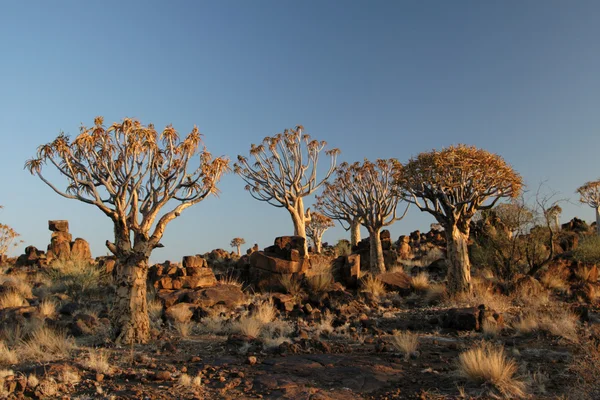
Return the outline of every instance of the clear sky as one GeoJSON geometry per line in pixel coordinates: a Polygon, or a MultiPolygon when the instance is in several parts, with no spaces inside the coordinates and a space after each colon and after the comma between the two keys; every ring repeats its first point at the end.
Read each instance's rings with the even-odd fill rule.
{"type": "MultiPolygon", "coordinates": [[[[404,162],[417,153],[458,143],[472,144],[502,155],[534,190],[541,180],[573,202],[563,206],[563,222],[577,215],[591,222],[594,216],[592,208],[578,205],[574,191],[581,183],[600,177],[600,1],[264,1],[0,1],[0,188],[0,220],[21,233],[24,242],[44,249],[50,240],[47,219],[69,219],[73,235],[89,240],[95,256],[107,254],[103,243],[112,236],[111,222],[93,207],[62,198],[22,168],[39,145],[53,140],[61,130],[76,136],[80,123],[91,125],[95,115],[103,115],[108,124],[127,116],[161,127],[169,123],[184,134],[197,123],[208,149],[215,155],[248,155],[250,144],[300,123],[310,135],[341,149],[340,162],[394,157],[404,162]]],[[[294,232],[288,212],[253,199],[244,191],[241,179],[233,174],[223,177],[220,196],[190,208],[168,226],[163,242],[166,248],[156,250],[152,258],[157,261],[229,247],[230,238],[240,236],[262,248],[271,244],[274,237],[294,232]]],[[[413,208],[405,219],[390,227],[393,238],[416,229],[427,230],[433,219],[413,208]]],[[[325,234],[325,241],[334,242],[349,235],[338,226],[325,234]]]]}

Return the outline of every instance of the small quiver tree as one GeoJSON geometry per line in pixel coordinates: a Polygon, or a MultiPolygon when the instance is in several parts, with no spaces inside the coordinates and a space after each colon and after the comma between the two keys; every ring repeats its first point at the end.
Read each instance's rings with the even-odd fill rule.
{"type": "Polygon", "coordinates": [[[597,235],[600,235],[600,180],[593,181],[587,182],[576,190],[580,197],[580,202],[588,205],[593,208],[594,208],[596,216],[596,227],[597,235]]]}
{"type": "MultiPolygon", "coordinates": [[[[317,170],[319,155],[325,148],[327,142],[314,140],[308,135],[303,133],[303,126],[298,126],[294,129],[287,130],[272,137],[266,137],[260,145],[251,144],[250,155],[256,160],[252,163],[245,157],[238,155],[238,162],[234,164],[234,172],[240,176],[246,183],[245,187],[254,198],[280,208],[284,208],[290,213],[294,227],[294,235],[306,238],[306,224],[310,218],[310,213],[305,212],[303,199],[312,194],[330,177],[334,170],[339,149],[326,150],[325,154],[331,158],[329,168],[322,178],[318,178],[317,170]]],[[[306,242],[304,254],[308,254],[306,242]]]]}
{"type": "Polygon", "coordinates": [[[360,231],[361,221],[359,216],[350,213],[354,212],[354,207],[349,207],[337,201],[336,196],[336,192],[331,190],[324,190],[321,195],[317,196],[317,202],[316,207],[319,212],[333,220],[337,220],[346,231],[350,231],[350,242],[351,246],[356,246],[361,239],[360,231]]]}
{"type": "Polygon", "coordinates": [[[306,224],[306,234],[313,242],[315,250],[313,251],[317,254],[320,254],[322,250],[322,237],[325,231],[330,228],[334,226],[332,219],[324,215],[317,212],[312,212],[310,221],[306,224]]]}
{"type": "Polygon", "coordinates": [[[370,267],[377,272],[385,272],[385,264],[380,234],[381,229],[403,218],[408,209],[408,205],[402,215],[398,217],[397,210],[400,199],[400,191],[394,179],[402,174],[402,166],[396,159],[381,159],[373,163],[367,160],[361,164],[357,162],[352,164],[342,163],[336,170],[336,177],[334,181],[326,183],[322,194],[317,197],[319,206],[325,204],[338,214],[356,215],[369,233],[370,241],[370,267]]]}
{"type": "Polygon", "coordinates": [[[230,245],[232,247],[236,248],[237,250],[237,255],[240,256],[241,256],[241,246],[246,243],[244,238],[235,238],[231,240],[230,245]]]}
{"type": "Polygon", "coordinates": [[[456,145],[441,150],[422,153],[408,162],[398,180],[398,184],[402,187],[404,200],[414,204],[422,211],[430,212],[444,228],[447,242],[448,281],[449,292],[453,294],[471,291],[471,277],[468,244],[471,219],[477,211],[492,208],[500,198],[515,198],[520,192],[522,185],[522,178],[500,156],[472,146],[456,145]]]}
{"type": "Polygon", "coordinates": [[[102,117],[97,117],[92,128],[81,127],[79,134],[72,143],[67,135],[62,133],[52,142],[39,147],[36,157],[26,162],[26,168],[62,196],[95,206],[113,221],[115,242],[106,241],[106,246],[116,257],[116,292],[115,303],[112,309],[112,317],[117,343],[144,343],[148,341],[150,328],[146,300],[146,284],[149,257],[154,248],[161,247],[160,241],[168,223],[180,215],[183,210],[218,192],[217,185],[223,173],[228,170],[228,160],[224,158],[213,158],[203,146],[200,150],[201,136],[196,126],[184,140],[180,140],[177,132],[170,124],[159,134],[152,125],[143,125],[137,120],[128,118],[105,129],[102,117]],[[50,163],[67,179],[67,186],[64,191],[49,181],[42,173],[43,166],[50,163]]]}
{"type": "MultiPolygon", "coordinates": [[[[17,246],[19,243],[14,243],[15,239],[20,236],[14,229],[7,225],[0,223],[0,261],[2,261],[6,255],[9,249],[13,246],[17,246]]],[[[0,209],[4,208],[0,205],[0,209]]]]}

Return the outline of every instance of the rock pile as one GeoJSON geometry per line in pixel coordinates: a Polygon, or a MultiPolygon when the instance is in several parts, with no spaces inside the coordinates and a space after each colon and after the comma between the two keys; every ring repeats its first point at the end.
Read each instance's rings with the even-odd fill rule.
{"type": "Polygon", "coordinates": [[[199,256],[183,256],[182,264],[174,263],[167,261],[162,264],[156,264],[150,267],[148,277],[151,284],[157,289],[175,290],[182,289],[191,289],[214,286],[217,282],[213,271],[209,268],[206,260],[199,256]]]}
{"type": "Polygon", "coordinates": [[[49,230],[52,231],[51,240],[46,252],[39,250],[33,246],[29,246],[25,249],[25,253],[17,258],[16,266],[34,266],[41,267],[49,265],[55,260],[64,261],[91,261],[92,257],[90,247],[88,242],[80,237],[73,240],[69,230],[69,223],[65,220],[50,220],[48,223],[49,230]]]}
{"type": "Polygon", "coordinates": [[[284,236],[275,238],[274,246],[270,246],[261,251],[255,251],[250,254],[249,261],[249,281],[260,289],[265,289],[278,286],[280,280],[283,275],[302,275],[309,269],[310,265],[309,260],[305,252],[305,238],[298,236],[284,236]]]}

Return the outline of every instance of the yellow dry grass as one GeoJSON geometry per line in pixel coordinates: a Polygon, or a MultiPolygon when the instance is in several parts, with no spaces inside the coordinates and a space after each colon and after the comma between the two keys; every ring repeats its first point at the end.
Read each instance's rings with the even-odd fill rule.
{"type": "Polygon", "coordinates": [[[27,301],[23,297],[19,292],[12,291],[8,291],[0,297],[0,309],[9,308],[20,307],[28,305],[27,301]]]}
{"type": "Polygon", "coordinates": [[[87,369],[100,373],[105,374],[109,373],[111,371],[111,367],[108,361],[108,357],[106,353],[100,350],[90,349],[87,355],[86,359],[83,360],[81,364],[87,369]]]}
{"type": "Polygon", "coordinates": [[[406,331],[401,332],[399,331],[395,331],[391,338],[391,343],[397,350],[402,352],[407,360],[412,354],[415,354],[419,343],[418,339],[418,335],[412,332],[406,331]]]}
{"type": "Polygon", "coordinates": [[[264,325],[262,321],[254,316],[244,315],[237,321],[233,324],[234,331],[253,338],[258,338],[264,325]]]}
{"type": "Polygon", "coordinates": [[[6,344],[5,345],[4,341],[0,341],[0,365],[10,365],[17,364],[18,362],[18,357],[15,351],[10,350],[6,344]]]}
{"type": "Polygon", "coordinates": [[[386,290],[383,282],[373,275],[369,275],[361,280],[362,285],[361,292],[370,293],[373,297],[377,298],[385,294],[386,290]]]}
{"type": "Polygon", "coordinates": [[[496,347],[484,342],[460,354],[458,362],[458,370],[461,376],[474,382],[489,385],[494,389],[502,396],[508,398],[522,398],[526,395],[525,391],[526,387],[525,383],[515,377],[518,367],[516,362],[507,358],[502,347],[496,347]]]}
{"type": "Polygon", "coordinates": [[[413,275],[410,279],[410,284],[412,289],[416,291],[422,292],[427,290],[429,288],[430,284],[429,280],[429,276],[426,272],[422,272],[414,276],[413,275]]]}

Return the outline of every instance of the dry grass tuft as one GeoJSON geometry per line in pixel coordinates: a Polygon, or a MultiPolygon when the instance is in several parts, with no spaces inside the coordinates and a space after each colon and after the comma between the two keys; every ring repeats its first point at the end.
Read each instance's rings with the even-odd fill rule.
{"type": "Polygon", "coordinates": [[[28,340],[23,342],[19,347],[20,352],[27,360],[46,361],[51,361],[69,356],[76,346],[72,338],[68,337],[64,331],[56,331],[44,326],[32,332],[28,340]]]}
{"type": "Polygon", "coordinates": [[[244,315],[237,321],[233,325],[233,330],[247,336],[254,338],[258,338],[265,324],[259,319],[257,317],[253,316],[244,315]]]}
{"type": "Polygon", "coordinates": [[[63,369],[58,377],[59,382],[69,385],[74,385],[80,382],[81,378],[81,377],[78,372],[74,369],[70,368],[67,368],[63,369]]]}
{"type": "Polygon", "coordinates": [[[39,384],[39,380],[35,374],[30,374],[27,378],[27,386],[30,388],[35,389],[39,384]]]}
{"type": "Polygon", "coordinates": [[[19,292],[9,291],[0,297],[0,309],[20,307],[28,305],[28,303],[19,292]]]}
{"type": "Polygon", "coordinates": [[[8,348],[4,341],[0,341],[0,365],[10,365],[17,364],[18,362],[18,357],[16,353],[8,348]]]}
{"type": "Polygon", "coordinates": [[[488,319],[487,319],[483,321],[482,326],[482,330],[484,337],[489,339],[494,338],[496,338],[499,334],[501,330],[500,327],[496,321],[492,321],[488,319]]]}
{"type": "Polygon", "coordinates": [[[540,280],[543,285],[547,288],[551,290],[556,290],[562,292],[566,292],[569,288],[568,283],[560,276],[556,274],[550,273],[546,273],[541,276],[540,280]]]}
{"type": "Polygon", "coordinates": [[[464,377],[472,381],[489,385],[504,397],[511,398],[522,398],[526,395],[525,391],[526,387],[525,383],[514,377],[518,369],[517,363],[513,360],[507,359],[503,348],[493,346],[484,342],[460,354],[458,362],[458,372],[464,377]]]}
{"type": "Polygon", "coordinates": [[[361,292],[370,293],[373,297],[378,298],[385,294],[386,290],[383,282],[373,275],[369,275],[361,280],[362,286],[361,292]]]}
{"type": "Polygon", "coordinates": [[[431,305],[438,304],[442,302],[447,300],[448,297],[445,285],[441,284],[434,284],[430,285],[426,292],[424,299],[424,303],[431,305]]]}
{"type": "Polygon", "coordinates": [[[418,274],[417,275],[410,278],[410,284],[412,289],[419,292],[423,292],[427,290],[429,288],[430,284],[429,280],[429,276],[426,272],[422,272],[418,274]]]}
{"type": "Polygon", "coordinates": [[[539,323],[538,319],[535,315],[531,314],[525,314],[511,323],[511,325],[518,333],[523,334],[527,334],[539,329],[539,323]]]}
{"type": "Polygon", "coordinates": [[[193,315],[193,311],[187,306],[185,306],[185,303],[180,303],[181,306],[172,307],[167,310],[167,314],[170,319],[175,323],[179,322],[182,323],[187,322],[191,319],[193,315]]]}
{"type": "Polygon", "coordinates": [[[472,289],[470,293],[464,294],[460,294],[446,300],[448,306],[453,307],[476,307],[482,304],[498,312],[505,312],[513,306],[510,298],[502,294],[494,293],[491,282],[477,277],[472,277],[472,289]]]}
{"type": "Polygon", "coordinates": [[[192,323],[188,321],[184,322],[179,321],[175,321],[174,323],[174,327],[178,334],[183,338],[188,338],[190,334],[192,331],[193,325],[192,323]]]}
{"type": "Polygon", "coordinates": [[[275,318],[277,314],[277,311],[273,303],[272,297],[268,300],[264,301],[259,304],[252,315],[264,324],[272,322],[275,318]]]}
{"type": "Polygon", "coordinates": [[[314,293],[321,293],[329,291],[333,282],[333,276],[329,273],[323,273],[315,275],[308,278],[307,279],[308,286],[310,290],[314,293]]]}
{"type": "Polygon", "coordinates": [[[301,280],[292,274],[285,274],[280,277],[279,281],[286,293],[295,296],[302,294],[302,287],[301,280]]]}
{"type": "Polygon", "coordinates": [[[56,303],[50,300],[43,300],[39,305],[38,309],[40,314],[43,318],[51,318],[56,315],[56,303]]]}
{"type": "Polygon", "coordinates": [[[228,275],[226,276],[220,277],[218,281],[218,284],[222,285],[226,285],[235,286],[241,289],[243,288],[243,282],[241,281],[237,278],[232,275],[228,275]]]}
{"type": "Polygon", "coordinates": [[[396,330],[391,338],[391,344],[399,351],[403,352],[406,360],[412,356],[410,355],[416,355],[417,348],[419,343],[417,334],[408,331],[400,332],[396,330]]]}
{"type": "Polygon", "coordinates": [[[98,350],[89,350],[87,357],[81,364],[87,369],[95,371],[103,374],[107,374],[111,371],[111,367],[108,361],[108,357],[105,352],[98,350]]]}

